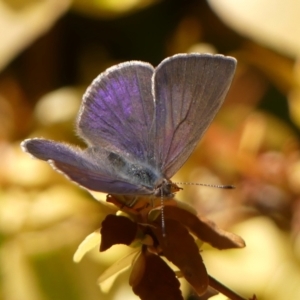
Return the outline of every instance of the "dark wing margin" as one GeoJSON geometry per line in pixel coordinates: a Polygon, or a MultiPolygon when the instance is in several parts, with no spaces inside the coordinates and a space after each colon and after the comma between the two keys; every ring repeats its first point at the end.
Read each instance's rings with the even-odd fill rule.
{"type": "Polygon", "coordinates": [[[153,80],[153,90],[155,101],[155,159],[158,166],[167,178],[172,177],[184,163],[190,155],[214,118],[224,100],[230,86],[235,71],[236,61],[234,58],[221,55],[199,54],[179,54],[166,59],[156,68],[153,80]]]}
{"type": "Polygon", "coordinates": [[[81,186],[90,190],[113,194],[149,194],[149,190],[143,187],[131,183],[119,177],[110,167],[110,165],[106,158],[106,154],[104,151],[102,156],[98,150],[96,159],[84,150],[60,143],[49,140],[34,138],[36,139],[28,139],[22,142],[21,146],[24,151],[39,159],[49,162],[53,167],[53,168],[67,176],[71,180],[75,182],[81,186]]]}
{"type": "Polygon", "coordinates": [[[97,77],[87,90],[83,97],[83,102],[78,116],[77,125],[78,134],[85,139],[90,146],[99,147],[103,147],[112,152],[126,154],[137,160],[145,162],[148,161],[148,157],[153,157],[153,146],[150,145],[150,129],[153,123],[154,109],[154,100],[151,91],[151,79],[153,75],[154,69],[150,64],[137,61],[130,61],[111,67],[97,77]]]}

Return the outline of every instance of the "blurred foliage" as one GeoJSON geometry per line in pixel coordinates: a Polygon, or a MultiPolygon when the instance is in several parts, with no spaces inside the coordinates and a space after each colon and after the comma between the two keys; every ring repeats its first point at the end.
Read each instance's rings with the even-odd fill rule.
{"type": "MultiPolygon", "coordinates": [[[[115,278],[114,284],[99,288],[96,283],[99,276],[111,263],[125,254],[124,247],[115,246],[109,251],[100,254],[97,249],[91,252],[78,264],[73,264],[72,257],[81,241],[90,233],[98,229],[106,215],[115,210],[103,202],[94,200],[90,194],[75,186],[44,163],[31,159],[20,150],[20,141],[26,138],[39,136],[83,145],[74,133],[74,122],[82,94],[94,77],[111,65],[132,59],[147,61],[155,65],[166,57],[179,52],[214,52],[235,56],[238,61],[238,69],[227,99],[220,112],[195,152],[173,181],[234,184],[237,189],[229,191],[196,186],[186,186],[175,198],[191,203],[199,213],[215,221],[219,226],[237,233],[246,241],[247,247],[241,250],[216,251],[205,245],[202,254],[208,273],[241,294],[249,297],[255,293],[260,300],[300,299],[300,148],[300,74],[299,53],[279,35],[275,37],[281,44],[279,51],[270,43],[257,43],[267,40],[263,18],[250,35],[236,32],[223,23],[205,1],[152,0],[118,0],[78,1],[47,0],[39,1],[1,0],[0,5],[0,151],[1,157],[0,184],[0,300],[97,299],[136,299],[128,284],[128,271],[115,278]]],[[[182,285],[187,299],[197,299],[183,281],[182,285]]],[[[273,10],[274,22],[280,26],[281,10],[273,10]]],[[[289,28],[289,36],[293,34],[293,28],[300,28],[299,19],[289,28]]],[[[290,11],[298,9],[293,7],[293,1],[286,1],[290,11]]],[[[210,299],[225,299],[220,294],[210,299]]],[[[299,40],[299,34],[293,37],[299,40]]],[[[105,195],[96,195],[103,199],[105,195]]]]}

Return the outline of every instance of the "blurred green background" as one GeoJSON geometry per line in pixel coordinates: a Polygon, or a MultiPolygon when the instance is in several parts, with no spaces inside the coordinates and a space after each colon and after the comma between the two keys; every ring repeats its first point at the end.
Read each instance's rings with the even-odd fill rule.
{"type": "MultiPolygon", "coordinates": [[[[193,205],[202,214],[214,221],[220,226],[242,236],[248,246],[244,249],[220,251],[204,246],[202,254],[209,273],[227,286],[248,298],[255,293],[260,300],[300,300],[300,149],[299,145],[300,107],[300,3],[296,1],[177,0],[0,0],[0,276],[0,300],[57,300],[136,299],[128,284],[128,270],[100,289],[96,279],[110,265],[129,250],[125,247],[115,247],[102,254],[96,249],[90,252],[77,265],[71,259],[81,241],[90,233],[98,229],[104,217],[113,210],[55,172],[45,163],[32,159],[21,151],[20,142],[27,137],[43,137],[83,145],[74,132],[74,123],[84,90],[98,74],[114,64],[129,60],[141,60],[156,65],[163,59],[176,53],[197,52],[220,53],[237,57],[238,66],[234,81],[224,105],[195,152],[173,180],[217,184],[234,184],[237,189],[230,191],[202,187],[186,186],[176,197],[193,205]]],[[[182,286],[187,299],[206,299],[197,297],[183,281],[182,286]]],[[[221,294],[210,299],[225,299],[221,294]]],[[[96,195],[102,200],[106,195],[96,195]]]]}

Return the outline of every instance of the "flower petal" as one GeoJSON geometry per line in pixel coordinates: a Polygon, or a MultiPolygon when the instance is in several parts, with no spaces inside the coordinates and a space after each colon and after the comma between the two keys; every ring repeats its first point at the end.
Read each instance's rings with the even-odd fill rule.
{"type": "Polygon", "coordinates": [[[100,284],[112,276],[117,274],[117,273],[121,272],[128,267],[129,267],[134,260],[140,250],[141,249],[137,248],[127,255],[123,257],[114,263],[104,271],[98,279],[98,284],[100,284]]]}
{"type": "Polygon", "coordinates": [[[101,238],[100,233],[98,232],[94,232],[90,234],[81,242],[81,243],[78,247],[73,257],[73,261],[77,263],[80,262],[83,257],[86,253],[94,248],[100,244],[101,238]]]}

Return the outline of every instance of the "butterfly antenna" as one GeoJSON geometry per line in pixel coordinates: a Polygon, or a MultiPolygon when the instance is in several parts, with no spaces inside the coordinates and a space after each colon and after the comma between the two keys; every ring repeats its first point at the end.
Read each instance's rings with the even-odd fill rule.
{"type": "Polygon", "coordinates": [[[195,185],[209,187],[225,189],[235,189],[235,186],[233,185],[220,185],[210,184],[198,183],[182,182],[176,182],[176,184],[181,185],[195,185]]]}
{"type": "Polygon", "coordinates": [[[161,220],[162,234],[164,238],[166,236],[165,225],[165,221],[164,208],[164,204],[163,189],[161,189],[161,220]]]}

